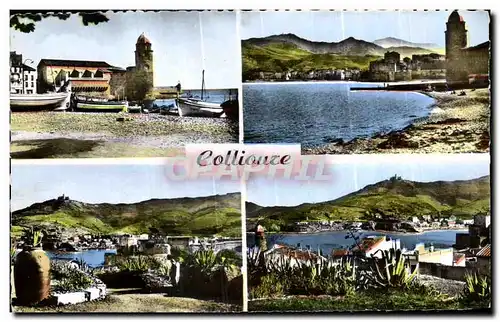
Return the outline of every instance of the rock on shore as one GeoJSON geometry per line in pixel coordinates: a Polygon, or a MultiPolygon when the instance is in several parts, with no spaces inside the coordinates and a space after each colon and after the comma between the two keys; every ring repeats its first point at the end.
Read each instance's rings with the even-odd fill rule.
{"type": "Polygon", "coordinates": [[[303,148],[303,153],[310,154],[399,153],[489,153],[490,137],[490,96],[489,89],[478,89],[476,90],[467,90],[465,96],[440,92],[424,93],[437,101],[430,116],[411,125],[399,131],[395,131],[385,134],[379,134],[367,139],[357,139],[347,142],[339,140],[323,146],[311,148],[303,148]]]}

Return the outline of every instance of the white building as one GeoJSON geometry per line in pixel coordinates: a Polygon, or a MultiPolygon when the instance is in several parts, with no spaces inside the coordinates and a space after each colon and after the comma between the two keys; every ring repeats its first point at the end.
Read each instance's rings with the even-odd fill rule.
{"type": "Polygon", "coordinates": [[[383,256],[382,252],[386,250],[394,249],[396,250],[401,249],[400,239],[393,239],[387,236],[381,235],[383,236],[368,236],[364,238],[359,244],[353,248],[353,252],[360,252],[367,257],[372,257],[372,256],[380,258],[383,256]]]}
{"type": "Polygon", "coordinates": [[[23,61],[22,55],[15,52],[10,52],[10,93],[23,94],[36,94],[37,78],[37,73],[36,69],[25,64],[26,61],[32,61],[28,59],[23,61]]]}

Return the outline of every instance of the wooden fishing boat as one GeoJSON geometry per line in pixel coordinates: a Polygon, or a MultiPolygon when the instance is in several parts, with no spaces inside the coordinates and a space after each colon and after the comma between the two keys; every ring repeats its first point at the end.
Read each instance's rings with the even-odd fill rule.
{"type": "Polygon", "coordinates": [[[65,93],[58,93],[36,94],[10,94],[10,105],[12,110],[51,110],[64,104],[69,97],[69,93],[63,92],[65,93]]]}
{"type": "Polygon", "coordinates": [[[224,113],[220,103],[207,102],[204,98],[205,91],[204,70],[202,72],[202,80],[201,97],[200,99],[192,98],[178,98],[176,101],[180,117],[191,116],[219,117],[224,113]]]}
{"type": "Polygon", "coordinates": [[[75,109],[78,111],[90,111],[113,112],[128,112],[128,101],[101,101],[89,100],[83,101],[76,99],[75,109]]]}
{"type": "Polygon", "coordinates": [[[220,104],[207,102],[201,100],[185,98],[180,98],[176,100],[180,117],[189,116],[198,116],[215,117],[219,117],[223,114],[223,110],[220,104]]]}
{"type": "Polygon", "coordinates": [[[221,106],[225,115],[222,115],[230,119],[235,119],[235,120],[239,118],[239,103],[238,99],[231,99],[222,103],[221,106]]]}

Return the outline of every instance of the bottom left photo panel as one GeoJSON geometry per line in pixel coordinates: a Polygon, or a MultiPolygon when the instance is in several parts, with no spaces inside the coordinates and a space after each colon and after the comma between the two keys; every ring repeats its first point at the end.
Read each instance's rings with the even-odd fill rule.
{"type": "Polygon", "coordinates": [[[62,161],[37,163],[14,161],[11,166],[11,277],[11,311],[16,313],[59,312],[135,312],[241,312],[243,307],[242,245],[240,181],[222,181],[207,177],[182,181],[169,179],[167,163],[134,163],[121,161],[68,163],[62,161]]]}

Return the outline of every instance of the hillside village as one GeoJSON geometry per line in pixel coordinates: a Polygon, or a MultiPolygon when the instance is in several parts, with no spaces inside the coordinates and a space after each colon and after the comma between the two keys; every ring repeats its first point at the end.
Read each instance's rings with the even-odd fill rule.
{"type": "Polygon", "coordinates": [[[376,82],[385,82],[446,79],[450,82],[465,81],[483,85],[487,80],[489,61],[489,41],[469,47],[467,32],[464,19],[454,10],[446,23],[445,48],[438,48],[438,45],[413,43],[400,39],[390,37],[370,42],[350,37],[338,42],[323,42],[306,40],[293,34],[285,34],[242,40],[243,72],[243,81],[292,81],[296,80],[309,81],[330,80],[376,82]],[[443,49],[447,54],[442,54],[443,49]]]}

